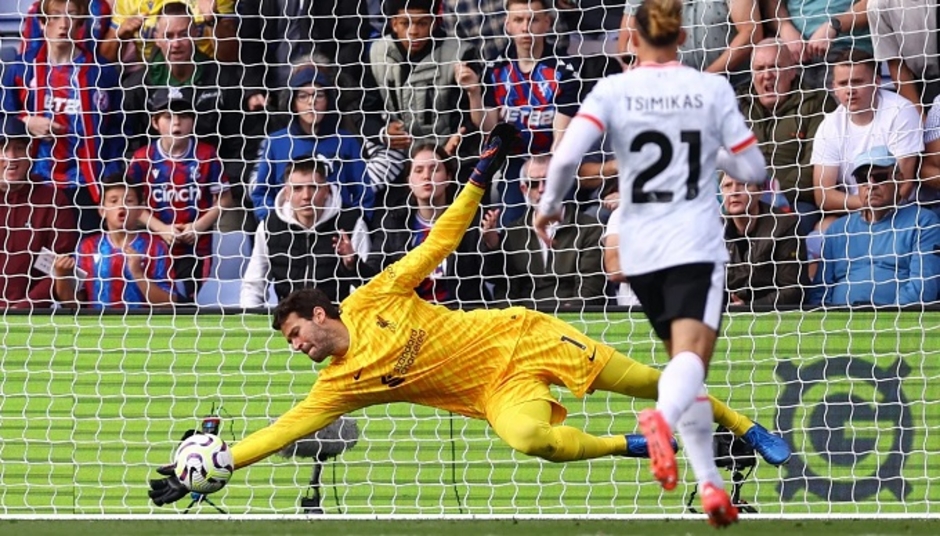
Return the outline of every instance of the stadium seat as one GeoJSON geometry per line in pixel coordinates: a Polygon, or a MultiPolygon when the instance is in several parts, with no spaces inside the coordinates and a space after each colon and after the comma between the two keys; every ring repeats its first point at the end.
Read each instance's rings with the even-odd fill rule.
{"type": "MultiPolygon", "coordinates": [[[[239,231],[231,232],[214,232],[213,237],[213,249],[214,265],[212,271],[211,278],[225,281],[240,280],[247,266],[251,253],[251,239],[245,232],[239,231]]],[[[238,293],[236,291],[235,296],[236,302],[238,293]]]]}
{"type": "Polygon", "coordinates": [[[231,307],[240,307],[240,298],[241,280],[222,280],[211,278],[205,281],[202,286],[196,297],[196,303],[198,307],[216,308],[231,307]]]}

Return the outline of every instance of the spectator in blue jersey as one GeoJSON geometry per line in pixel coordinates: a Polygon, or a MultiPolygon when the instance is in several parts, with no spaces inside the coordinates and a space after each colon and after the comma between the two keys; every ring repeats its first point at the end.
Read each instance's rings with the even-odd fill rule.
{"type": "MultiPolygon", "coordinates": [[[[546,0],[507,0],[506,31],[512,42],[503,56],[487,66],[482,78],[467,64],[459,65],[456,72],[457,82],[467,91],[472,122],[484,132],[489,132],[497,122],[503,121],[516,125],[522,136],[521,153],[525,156],[549,153],[578,109],[581,87],[577,72],[577,65],[565,59],[563,50],[549,48],[546,38],[552,28],[553,18],[546,0]]],[[[526,215],[526,200],[521,191],[519,177],[524,158],[512,158],[499,185],[502,206],[501,221],[503,225],[526,215]]]]}
{"type": "Polygon", "coordinates": [[[93,52],[83,47],[81,37],[84,28],[78,21],[88,13],[87,0],[43,0],[39,19],[43,29],[44,41],[33,61],[19,61],[6,67],[3,80],[2,109],[20,117],[34,140],[31,146],[34,175],[51,182],[64,191],[66,197],[78,210],[78,226],[86,232],[98,228],[100,222],[96,210],[100,196],[98,178],[120,168],[124,148],[123,123],[117,71],[111,67],[98,65],[93,52]]]}
{"type": "Polygon", "coordinates": [[[54,296],[64,307],[89,307],[93,309],[117,308],[130,309],[171,306],[174,301],[170,272],[170,262],[166,245],[159,237],[139,229],[139,220],[144,208],[140,186],[127,184],[123,176],[113,174],[102,181],[102,201],[100,211],[106,230],[80,239],[75,256],[59,255],[53,264],[54,296]]]}
{"type": "Polygon", "coordinates": [[[251,198],[254,204],[254,215],[261,222],[275,205],[275,200],[283,184],[284,173],[289,163],[304,157],[317,156],[331,163],[328,180],[339,185],[342,206],[348,208],[362,208],[368,215],[374,204],[374,192],[366,183],[364,162],[360,143],[352,134],[339,128],[340,115],[335,107],[336,99],[335,93],[327,77],[314,66],[305,64],[295,69],[291,76],[292,100],[291,104],[292,120],[287,127],[272,134],[262,143],[257,167],[251,177],[250,186],[251,198]]]}
{"type": "Polygon", "coordinates": [[[853,174],[858,184],[862,208],[836,220],[825,232],[820,263],[810,294],[810,303],[823,306],[888,305],[909,305],[937,301],[940,287],[940,217],[931,211],[916,204],[901,205],[898,182],[901,178],[897,160],[885,146],[878,146],[860,155],[855,160],[853,174]]]}
{"type": "Polygon", "coordinates": [[[209,144],[198,140],[193,134],[195,118],[195,102],[193,88],[169,88],[157,89],[150,103],[153,128],[160,136],[148,146],[137,149],[126,171],[130,183],[144,185],[145,207],[142,222],[149,230],[162,238],[171,248],[173,281],[183,284],[182,300],[191,303],[210,270],[212,259],[212,230],[223,208],[232,206],[231,192],[215,148],[209,144]]]}
{"type": "MultiPolygon", "coordinates": [[[[367,261],[371,271],[366,276],[378,273],[402,258],[409,252],[424,242],[436,221],[451,204],[455,197],[458,186],[456,179],[456,160],[441,147],[428,142],[416,144],[411,152],[408,173],[409,197],[404,206],[392,207],[376,216],[371,227],[371,253],[367,261]]],[[[415,290],[424,300],[440,304],[467,306],[483,305],[491,298],[482,277],[481,234],[476,220],[468,229],[454,252],[443,261],[415,290]]]]}
{"type": "MultiPolygon", "coordinates": [[[[462,110],[468,107],[461,103],[461,92],[455,81],[455,69],[458,63],[469,50],[456,39],[444,37],[443,33],[436,25],[435,0],[392,0],[385,3],[391,32],[371,43],[363,84],[366,91],[362,106],[363,116],[363,134],[370,143],[390,148],[386,154],[395,157],[391,172],[379,186],[398,181],[407,159],[407,152],[415,142],[430,142],[443,145],[456,136],[463,121],[462,110]]],[[[458,139],[447,145],[456,148],[458,139]]]]}
{"type": "MultiPolygon", "coordinates": [[[[95,53],[101,58],[111,62],[117,61],[117,44],[114,31],[111,27],[111,20],[112,8],[107,0],[89,0],[88,5],[88,16],[77,28],[77,38],[84,48],[95,53]]],[[[37,0],[32,4],[23,20],[21,31],[22,41],[19,50],[22,59],[27,62],[34,61],[44,42],[43,27],[41,22],[42,0],[37,0]]]]}

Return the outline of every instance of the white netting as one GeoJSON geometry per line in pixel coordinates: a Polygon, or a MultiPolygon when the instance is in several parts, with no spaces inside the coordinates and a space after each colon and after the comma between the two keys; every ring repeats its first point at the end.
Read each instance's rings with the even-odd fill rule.
{"type": "MultiPolygon", "coordinates": [[[[606,141],[589,153],[553,251],[540,247],[527,226],[554,141],[597,80],[634,65],[630,29],[637,1],[559,0],[555,6],[515,0],[357,1],[286,0],[192,1],[186,9],[167,1],[0,0],[1,97],[4,151],[0,161],[0,346],[0,514],[135,514],[157,512],[145,494],[154,467],[166,462],[179,436],[221,405],[222,437],[231,442],[270,423],[304,396],[317,378],[306,359],[288,359],[288,349],[262,310],[297,287],[315,282],[337,301],[417,245],[475,165],[483,134],[502,118],[523,127],[525,146],[497,180],[479,217],[455,254],[416,290],[427,299],[462,307],[521,305],[543,308],[643,363],[666,363],[644,316],[612,308],[636,302],[617,274],[616,230],[606,225],[618,201],[616,160],[606,141]],[[97,203],[112,230],[139,216],[142,232],[103,235],[97,203]],[[316,204],[312,213],[290,208],[316,204]]],[[[761,194],[721,188],[729,216],[764,201],[752,227],[728,218],[729,290],[738,309],[727,318],[709,377],[711,392],[741,413],[784,435],[795,454],[783,469],[761,462],[745,483],[740,497],[769,514],[937,514],[940,408],[940,326],[935,310],[940,284],[940,109],[929,107],[938,91],[937,6],[888,0],[830,0],[685,0],[682,63],[729,77],[765,156],[774,188],[761,194]],[[858,185],[857,163],[897,169],[898,190],[874,226],[862,214],[890,184],[858,185]],[[832,309],[842,306],[904,305],[906,310],[832,309]]],[[[558,466],[514,453],[485,423],[422,407],[394,404],[355,412],[359,442],[322,466],[319,506],[331,514],[684,514],[692,486],[664,495],[643,462],[618,457],[558,466]]],[[[213,501],[230,512],[293,513],[312,507],[311,459],[273,458],[244,470],[213,501]]],[[[631,433],[644,402],[597,394],[582,400],[556,389],[569,411],[568,424],[598,435],[631,433]]]]}

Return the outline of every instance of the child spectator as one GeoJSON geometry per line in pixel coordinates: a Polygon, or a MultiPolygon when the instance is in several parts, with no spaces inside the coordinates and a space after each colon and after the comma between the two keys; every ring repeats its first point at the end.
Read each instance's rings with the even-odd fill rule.
{"type": "Polygon", "coordinates": [[[35,139],[32,144],[33,173],[63,189],[69,202],[79,209],[79,227],[85,231],[97,229],[100,223],[94,210],[99,200],[98,178],[117,168],[124,148],[124,137],[121,133],[121,95],[118,89],[118,73],[113,67],[97,65],[94,53],[84,48],[81,39],[84,27],[77,21],[88,14],[88,0],[43,0],[40,16],[45,41],[38,51],[34,62],[21,61],[6,66],[3,79],[2,109],[20,116],[29,132],[35,139]]]}
{"type": "Polygon", "coordinates": [[[54,296],[65,307],[87,306],[94,309],[121,308],[131,309],[172,305],[174,298],[169,273],[170,268],[167,247],[161,239],[145,231],[138,231],[143,199],[140,186],[125,184],[123,177],[114,175],[103,180],[100,213],[106,229],[79,241],[77,255],[59,255],[54,264],[54,296]]]}
{"type": "Polygon", "coordinates": [[[182,281],[184,286],[183,299],[191,302],[202,283],[208,275],[211,263],[212,243],[211,231],[223,208],[231,207],[233,203],[221,162],[213,146],[199,140],[194,136],[195,108],[193,89],[169,87],[157,90],[150,102],[153,129],[160,134],[158,139],[135,152],[128,169],[127,178],[133,184],[145,185],[146,200],[143,204],[149,208],[143,215],[142,221],[150,231],[159,235],[171,248],[173,281],[182,281]]]}

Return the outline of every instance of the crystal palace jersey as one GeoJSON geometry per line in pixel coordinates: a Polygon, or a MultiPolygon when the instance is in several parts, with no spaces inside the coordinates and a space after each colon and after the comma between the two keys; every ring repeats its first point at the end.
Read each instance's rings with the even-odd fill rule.
{"type": "Polygon", "coordinates": [[[628,276],[647,273],[674,266],[702,262],[725,263],[728,259],[717,197],[716,158],[720,146],[736,154],[756,142],[737,106],[732,88],[725,78],[700,72],[673,62],[666,64],[644,64],[632,70],[601,80],[585,100],[578,115],[593,122],[609,136],[619,164],[621,215],[619,224],[622,271],[628,276]]]}
{"type": "MultiPolygon", "coordinates": [[[[92,308],[140,308],[148,303],[144,294],[125,265],[126,258],[122,250],[109,239],[107,233],[99,233],[82,239],[78,244],[77,266],[88,274],[81,287],[85,292],[87,301],[92,308]]],[[[131,249],[143,256],[146,262],[145,271],[147,278],[168,292],[173,293],[168,271],[170,267],[165,242],[150,234],[141,232],[136,234],[130,244],[131,249]]]]}
{"type": "MultiPolygon", "coordinates": [[[[580,85],[575,68],[572,64],[556,57],[548,56],[538,61],[532,72],[523,73],[515,59],[500,58],[484,72],[484,103],[487,108],[499,108],[502,121],[515,124],[522,136],[522,152],[533,154],[549,153],[553,144],[553,123],[556,112],[573,118],[578,108],[580,85]]],[[[508,57],[514,58],[514,48],[510,47],[508,57]]]]}
{"type": "MultiPolygon", "coordinates": [[[[175,160],[167,156],[157,141],[136,151],[128,168],[128,178],[137,184],[145,184],[147,204],[153,213],[162,223],[170,225],[194,223],[197,219],[216,204],[215,198],[228,184],[215,148],[202,142],[193,141],[182,158],[175,160]]],[[[211,234],[203,233],[194,247],[177,240],[171,252],[174,257],[195,254],[200,257],[208,257],[211,253],[211,234]]]]}
{"type": "MultiPolygon", "coordinates": [[[[111,23],[111,6],[107,0],[91,0],[88,4],[89,15],[85,23],[80,27],[77,38],[86,50],[94,51],[97,44],[104,41],[108,29],[111,23]]],[[[21,27],[22,37],[20,52],[23,61],[30,62],[34,60],[45,42],[42,27],[38,17],[42,2],[37,0],[30,7],[21,27]]]]}

